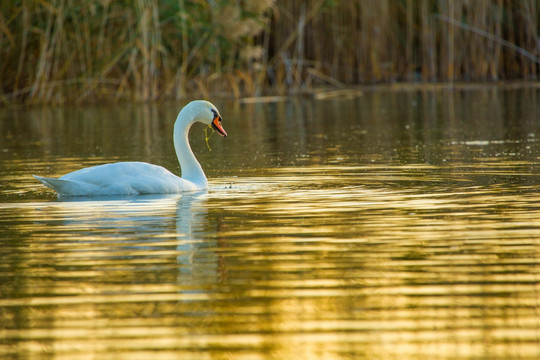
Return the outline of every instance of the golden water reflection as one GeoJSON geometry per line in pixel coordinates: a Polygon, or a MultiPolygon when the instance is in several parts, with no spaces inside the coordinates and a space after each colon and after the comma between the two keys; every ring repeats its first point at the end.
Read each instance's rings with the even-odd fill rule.
{"type": "MultiPolygon", "coordinates": [[[[20,214],[21,220],[8,231],[28,235],[10,244],[9,255],[4,253],[1,308],[3,325],[1,355],[23,354],[25,358],[77,359],[96,358],[134,359],[213,358],[322,358],[326,359],[363,358],[536,358],[540,355],[539,266],[540,197],[534,188],[491,188],[462,182],[453,193],[433,186],[426,169],[422,176],[397,168],[361,175],[364,170],[351,167],[344,169],[281,169],[270,184],[259,178],[213,179],[211,192],[179,196],[130,198],[106,200],[2,204],[0,211],[20,214]],[[408,180],[422,185],[412,188],[387,186],[383,188],[349,184],[357,176],[389,178],[393,171],[398,183],[408,180]],[[334,171],[340,174],[346,186],[337,187],[334,171]],[[318,183],[318,187],[305,186],[306,182],[318,183]]],[[[451,176],[439,171],[435,176],[451,176]]]]}
{"type": "Polygon", "coordinates": [[[538,90],[530,87],[522,90],[485,87],[477,90],[403,91],[368,91],[353,99],[314,100],[303,96],[272,104],[217,103],[230,136],[226,140],[211,138],[211,152],[207,150],[201,126],[191,131],[192,146],[210,180],[209,192],[168,196],[59,200],[32,178],[32,174],[55,176],[84,167],[112,161],[135,160],[151,162],[179,172],[170,135],[179,104],[11,109],[0,110],[0,359],[365,359],[540,359],[539,273],[540,205],[540,134],[538,90]]]}

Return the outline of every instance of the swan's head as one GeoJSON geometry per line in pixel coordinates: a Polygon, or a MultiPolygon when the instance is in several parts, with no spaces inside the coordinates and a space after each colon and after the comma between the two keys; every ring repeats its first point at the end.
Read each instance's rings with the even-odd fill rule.
{"type": "Polygon", "coordinates": [[[227,134],[225,130],[222,125],[222,118],[217,109],[213,104],[207,101],[203,100],[195,100],[186,105],[185,109],[190,109],[192,112],[194,121],[198,121],[206,125],[210,126],[223,137],[227,137],[227,134]]]}

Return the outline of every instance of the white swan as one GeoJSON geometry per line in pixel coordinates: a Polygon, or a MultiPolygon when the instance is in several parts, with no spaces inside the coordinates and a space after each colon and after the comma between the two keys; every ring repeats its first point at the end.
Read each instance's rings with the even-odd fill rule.
{"type": "Polygon", "coordinates": [[[178,177],[163,167],[142,162],[119,162],[90,167],[69,173],[57,179],[38,176],[34,175],[34,177],[48,187],[56,191],[59,196],[96,196],[119,195],[161,194],[172,194],[187,191],[195,191],[207,188],[207,179],[199,163],[192,152],[188,140],[189,128],[197,121],[207,125],[211,125],[221,136],[227,137],[227,133],[222,126],[221,117],[216,107],[208,101],[197,100],[189,103],[180,111],[174,126],[174,146],[181,167],[182,177],[178,177]]]}

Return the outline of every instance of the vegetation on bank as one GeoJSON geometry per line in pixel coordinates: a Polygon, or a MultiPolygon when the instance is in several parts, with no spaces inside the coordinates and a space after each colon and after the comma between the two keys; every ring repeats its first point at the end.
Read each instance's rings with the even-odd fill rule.
{"type": "Polygon", "coordinates": [[[438,82],[469,81],[491,81],[511,79],[538,80],[540,68],[540,0],[256,0],[13,0],[0,2],[0,102],[52,103],[131,100],[140,101],[164,100],[213,94],[225,94],[239,97],[306,91],[319,84],[343,87],[347,85],[402,81],[438,82]]]}

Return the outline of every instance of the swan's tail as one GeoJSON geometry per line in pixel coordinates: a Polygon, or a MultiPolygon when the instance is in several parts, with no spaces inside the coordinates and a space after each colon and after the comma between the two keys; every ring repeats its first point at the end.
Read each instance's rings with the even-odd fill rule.
{"type": "Polygon", "coordinates": [[[76,182],[54,178],[50,178],[34,175],[33,176],[43,184],[53,190],[57,192],[59,196],[71,196],[84,195],[85,193],[81,186],[76,182]]]}
{"type": "Polygon", "coordinates": [[[54,178],[49,178],[36,175],[33,175],[33,177],[39,181],[44,185],[54,190],[55,190],[55,188],[54,184],[55,180],[59,180],[54,178]]]}

